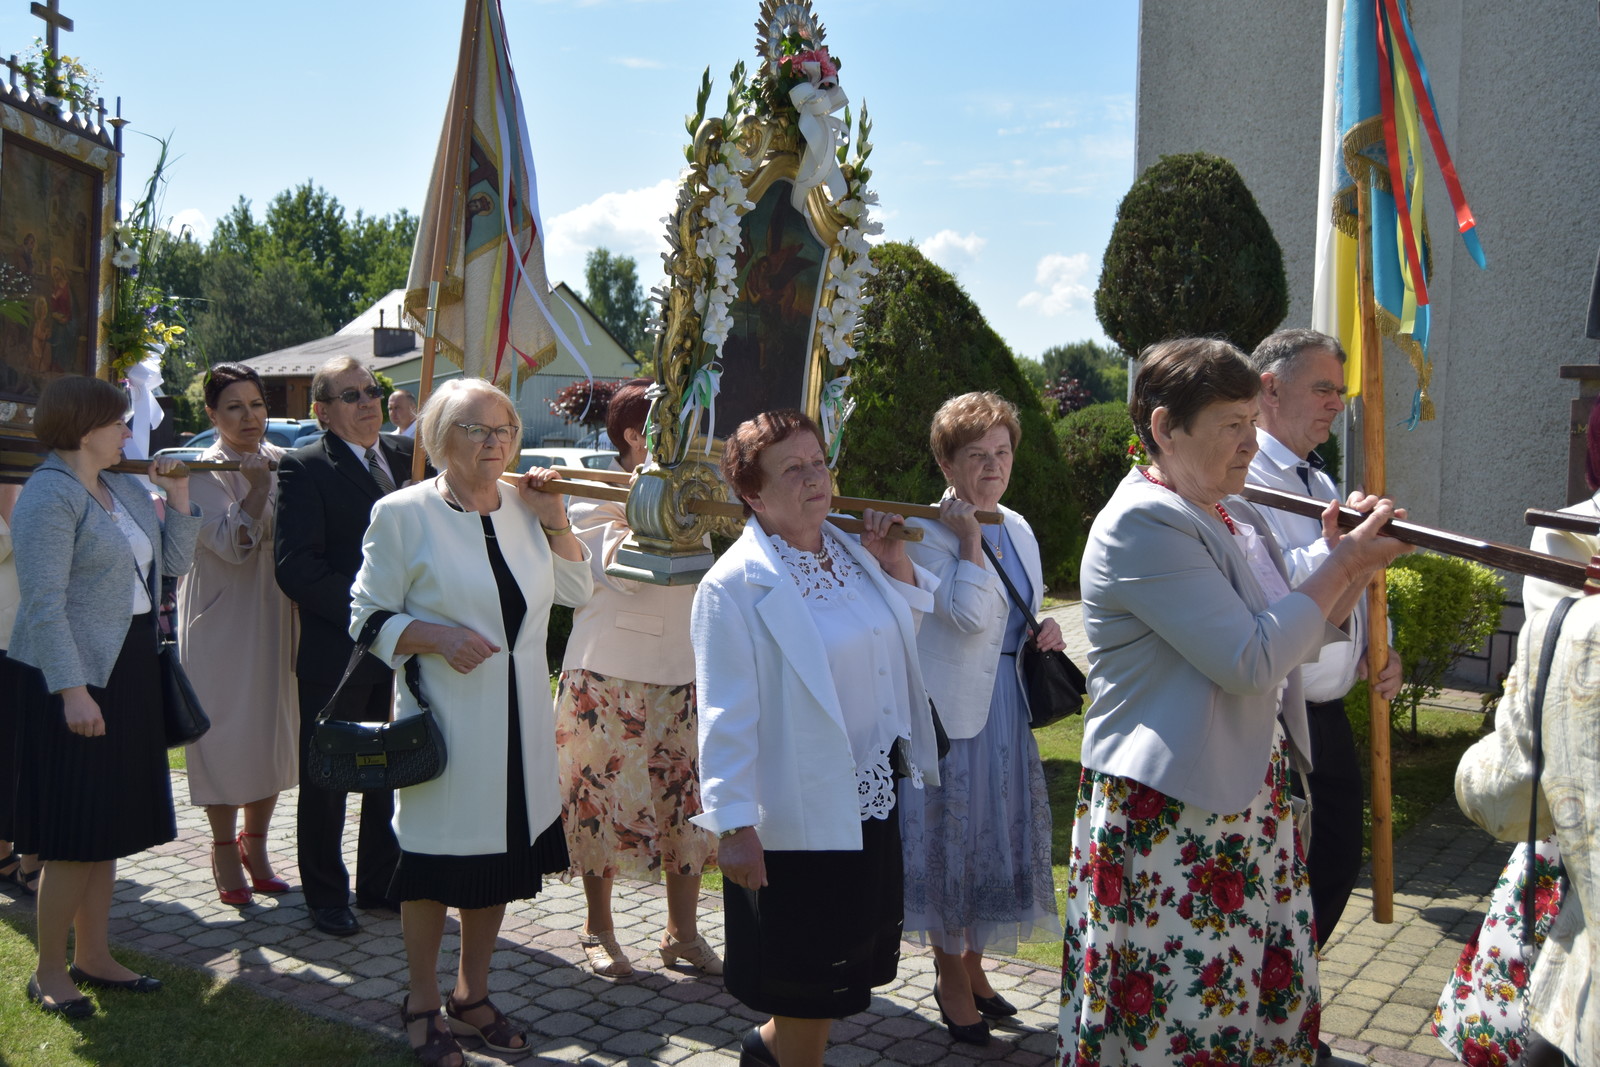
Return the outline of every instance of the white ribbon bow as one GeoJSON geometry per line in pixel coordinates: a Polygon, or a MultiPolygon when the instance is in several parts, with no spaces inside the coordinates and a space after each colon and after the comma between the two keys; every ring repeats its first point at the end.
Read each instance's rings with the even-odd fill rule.
{"type": "Polygon", "coordinates": [[[846,391],[851,381],[850,376],[842,375],[831,380],[824,386],[820,406],[822,427],[827,444],[829,467],[833,468],[839,458],[843,426],[856,409],[856,399],[846,397],[846,391]]]}
{"type": "Polygon", "coordinates": [[[715,399],[720,390],[721,366],[714,361],[701,366],[696,372],[684,393],[680,413],[680,457],[686,456],[691,446],[692,434],[700,425],[699,415],[703,410],[708,417],[705,453],[711,453],[715,429],[715,399]]]}
{"type": "Polygon", "coordinates": [[[796,210],[804,210],[805,199],[810,189],[820,184],[825,186],[836,201],[845,196],[849,189],[837,163],[837,151],[844,132],[844,122],[833,114],[848,105],[848,99],[837,83],[826,83],[829,87],[823,88],[807,83],[798,84],[789,93],[791,101],[799,113],[799,129],[805,144],[799,171],[794,183],[792,203],[796,210]]]}
{"type": "Polygon", "coordinates": [[[151,431],[163,422],[164,414],[154,394],[163,381],[161,370],[161,358],[166,346],[162,344],[149,345],[150,354],[144,360],[128,369],[126,375],[133,411],[131,426],[132,442],[124,451],[127,458],[149,458],[149,440],[151,431]]]}

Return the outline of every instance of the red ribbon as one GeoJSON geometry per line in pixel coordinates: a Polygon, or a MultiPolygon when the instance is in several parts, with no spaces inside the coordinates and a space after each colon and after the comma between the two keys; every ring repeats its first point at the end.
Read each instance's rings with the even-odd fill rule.
{"type": "MultiPolygon", "coordinates": [[[[1383,129],[1391,189],[1396,205],[1399,227],[1402,233],[1413,286],[1420,307],[1429,303],[1425,280],[1411,222],[1410,207],[1406,189],[1406,174],[1399,146],[1395,114],[1395,91],[1390,42],[1391,34],[1403,38],[1385,16],[1385,5],[1392,6],[1396,0],[1375,0],[1377,16],[1376,48],[1382,63],[1379,80],[1383,129]]],[[[1416,166],[1421,167],[1421,160],[1416,160],[1416,166]]]]}

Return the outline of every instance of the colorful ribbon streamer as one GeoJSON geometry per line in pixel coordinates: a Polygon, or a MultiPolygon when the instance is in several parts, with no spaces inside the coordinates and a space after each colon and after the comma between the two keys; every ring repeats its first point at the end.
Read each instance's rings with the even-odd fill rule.
{"type": "Polygon", "coordinates": [[[856,408],[856,400],[845,395],[851,380],[850,376],[840,375],[828,382],[823,388],[820,409],[822,427],[827,446],[828,464],[831,470],[839,459],[844,425],[856,408]]]}

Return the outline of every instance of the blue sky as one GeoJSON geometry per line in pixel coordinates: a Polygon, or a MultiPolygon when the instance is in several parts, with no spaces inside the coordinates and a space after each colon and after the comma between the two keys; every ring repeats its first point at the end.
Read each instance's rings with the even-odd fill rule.
{"type": "MultiPolygon", "coordinates": [[[[986,4],[884,0],[815,0],[854,109],[865,99],[874,121],[873,181],[888,239],[913,241],[959,278],[1016,353],[1035,357],[1050,345],[1101,336],[1091,299],[1118,200],[1132,182],[1137,5],[1116,0],[1000,0],[986,4]]],[[[134,131],[171,136],[175,156],[163,210],[204,235],[242,194],[260,211],[274,194],[310,178],[353,210],[377,214],[421,207],[456,58],[462,9],[458,0],[59,0],[76,25],[61,46],[96,72],[109,106],[119,94],[127,118],[125,196],[149,174],[154,144],[134,131]]],[[[583,255],[598,244],[636,257],[646,289],[660,280],[660,218],[669,209],[701,70],[711,66],[714,109],[735,61],[754,57],[755,0],[502,0],[513,62],[528,111],[550,276],[582,290],[583,255]]],[[[43,30],[25,0],[0,0],[0,49],[21,54],[43,30]]]]}

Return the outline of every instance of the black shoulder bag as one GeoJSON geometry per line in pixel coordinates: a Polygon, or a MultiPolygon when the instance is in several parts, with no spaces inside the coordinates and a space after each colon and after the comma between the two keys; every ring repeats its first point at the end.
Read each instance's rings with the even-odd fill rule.
{"type": "Polygon", "coordinates": [[[447,759],[445,739],[420,688],[420,670],[416,656],[408,658],[404,670],[407,685],[420,708],[420,714],[388,723],[356,722],[332,718],[340,693],[384,624],[396,613],[377,610],[364,623],[343,676],[326,706],[319,713],[314,728],[307,777],[314,785],[328,790],[349,792],[388,791],[424,783],[442,775],[447,759]]]}
{"type": "MultiPolygon", "coordinates": [[[[1031,728],[1038,729],[1051,725],[1067,715],[1081,713],[1087,685],[1083,672],[1060,650],[1039,650],[1034,636],[1030,636],[1018,653],[1026,686],[1031,728]]],[[[1013,601],[1022,613],[1032,635],[1038,635],[1039,623],[1006,574],[988,541],[980,537],[984,550],[1013,601]]]]}

